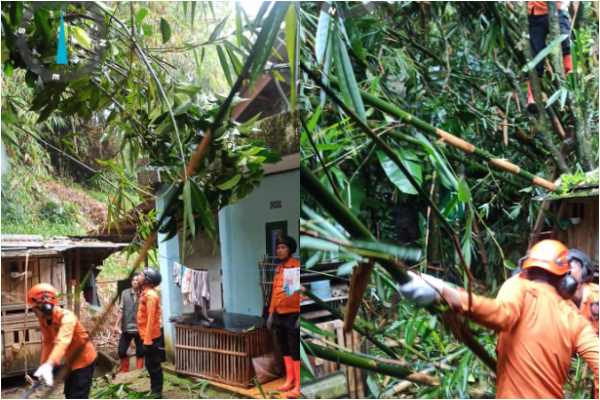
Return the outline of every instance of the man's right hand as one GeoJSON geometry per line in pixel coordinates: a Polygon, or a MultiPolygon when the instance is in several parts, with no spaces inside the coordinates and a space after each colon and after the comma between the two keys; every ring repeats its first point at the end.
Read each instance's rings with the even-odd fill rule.
{"type": "Polygon", "coordinates": [[[266,325],[268,329],[272,329],[273,319],[273,314],[270,314],[267,321],[266,325]]]}
{"type": "Polygon", "coordinates": [[[434,277],[423,274],[422,275],[418,275],[409,270],[407,274],[411,277],[411,281],[402,285],[397,285],[397,288],[400,293],[405,299],[415,303],[420,306],[427,306],[440,300],[440,296],[445,285],[443,281],[434,277]]]}
{"type": "Polygon", "coordinates": [[[47,385],[52,386],[53,384],[53,369],[51,365],[47,363],[44,363],[38,368],[34,374],[34,376],[38,378],[44,383],[47,385]]]}
{"type": "Polygon", "coordinates": [[[113,331],[113,332],[115,335],[119,335],[120,333],[120,329],[117,327],[115,327],[113,331]]]}

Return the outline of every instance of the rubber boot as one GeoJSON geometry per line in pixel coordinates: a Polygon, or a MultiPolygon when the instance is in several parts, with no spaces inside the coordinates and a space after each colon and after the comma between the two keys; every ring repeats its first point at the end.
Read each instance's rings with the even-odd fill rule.
{"type": "Polygon", "coordinates": [[[282,392],[286,392],[290,390],[295,386],[293,386],[294,376],[294,364],[293,360],[291,356],[285,356],[284,358],[286,373],[286,383],[281,386],[277,388],[277,390],[282,392]]]}
{"type": "Polygon", "coordinates": [[[567,75],[573,73],[573,67],[572,58],[571,54],[569,54],[564,56],[564,61],[565,75],[567,75]]]}
{"type": "Polygon", "coordinates": [[[527,107],[527,111],[530,113],[534,114],[538,112],[538,107],[535,101],[533,94],[531,90],[531,85],[528,81],[528,92],[527,107]]]}
{"type": "Polygon", "coordinates": [[[129,358],[122,358],[124,359],[120,359],[121,371],[120,369],[119,374],[125,373],[129,372],[129,358]]]}
{"type": "Polygon", "coordinates": [[[143,357],[139,357],[137,358],[136,359],[136,368],[139,370],[143,369],[144,359],[143,357]]]}
{"type": "Polygon", "coordinates": [[[300,397],[300,361],[295,361],[293,362],[294,366],[295,382],[295,386],[293,390],[287,393],[287,398],[290,399],[299,399],[300,397]]]}

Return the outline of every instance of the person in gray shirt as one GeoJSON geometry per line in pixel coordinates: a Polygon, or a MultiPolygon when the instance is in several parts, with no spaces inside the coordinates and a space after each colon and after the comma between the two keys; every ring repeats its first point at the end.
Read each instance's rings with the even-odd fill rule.
{"type": "Polygon", "coordinates": [[[123,291],[119,303],[119,313],[114,328],[115,335],[121,334],[118,349],[118,354],[120,361],[121,369],[118,373],[125,373],[129,371],[129,359],[127,352],[132,339],[134,340],[136,349],[136,369],[143,369],[144,353],[144,347],[138,331],[137,322],[138,302],[140,291],[138,279],[140,273],[135,273],[131,282],[132,287],[123,291]]]}

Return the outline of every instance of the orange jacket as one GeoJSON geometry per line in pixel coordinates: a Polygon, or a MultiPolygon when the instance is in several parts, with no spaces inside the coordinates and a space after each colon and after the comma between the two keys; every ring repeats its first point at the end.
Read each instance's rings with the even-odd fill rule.
{"type": "MultiPolygon", "coordinates": [[[[567,379],[572,356],[576,352],[585,359],[595,376],[595,398],[598,399],[599,353],[599,345],[598,338],[588,321],[579,314],[571,301],[563,300],[558,294],[555,288],[546,283],[534,282],[518,275],[508,280],[502,287],[496,299],[489,299],[481,296],[473,295],[470,316],[472,321],[499,333],[497,348],[497,398],[510,399],[525,399],[564,398],[563,387],[567,379]]],[[[468,310],[468,293],[461,289],[462,312],[468,310]]]]}
{"type": "Polygon", "coordinates": [[[590,321],[597,334],[599,333],[599,286],[595,284],[591,283],[583,283],[583,294],[580,306],[580,314],[585,318],[590,321]]]}
{"type": "Polygon", "coordinates": [[[140,337],[143,341],[143,345],[152,345],[152,340],[160,337],[161,319],[162,316],[161,311],[160,298],[157,292],[152,288],[147,287],[142,289],[138,305],[137,324],[140,337]]]}
{"type": "MultiPolygon", "coordinates": [[[[528,14],[537,16],[542,15],[547,15],[548,13],[546,2],[547,1],[528,1],[528,14]]],[[[557,3],[557,7],[560,11],[561,6],[561,2],[559,1],[555,3],[557,3]]]]}
{"type": "Polygon", "coordinates": [[[300,293],[298,291],[287,297],[287,293],[283,288],[284,284],[283,279],[283,268],[300,268],[300,263],[298,260],[291,258],[284,267],[283,263],[276,267],[274,276],[273,289],[269,312],[272,314],[276,311],[280,314],[285,314],[299,312],[300,310],[300,293]]]}
{"type": "Polygon", "coordinates": [[[59,366],[64,356],[66,362],[72,371],[86,367],[96,359],[97,355],[88,335],[87,332],[78,319],[71,311],[65,310],[58,306],[54,306],[53,313],[51,321],[44,318],[39,319],[42,335],[41,365],[50,359],[59,366]]]}

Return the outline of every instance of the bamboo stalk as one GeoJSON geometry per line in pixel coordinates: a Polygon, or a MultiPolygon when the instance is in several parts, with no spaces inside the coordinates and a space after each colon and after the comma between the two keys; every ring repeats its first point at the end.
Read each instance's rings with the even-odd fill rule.
{"type": "Polygon", "coordinates": [[[440,379],[432,377],[425,374],[413,372],[401,366],[393,364],[380,362],[344,352],[317,345],[309,342],[305,342],[310,353],[317,357],[338,363],[383,374],[402,379],[415,383],[430,386],[440,386],[440,379]]]}
{"type": "MultiPolygon", "coordinates": [[[[524,189],[526,187],[519,184],[514,181],[509,179],[497,172],[486,167],[486,166],[459,156],[443,148],[442,151],[448,158],[461,163],[465,165],[474,170],[486,173],[491,173],[495,178],[504,182],[520,190],[524,189]]],[[[390,131],[388,134],[399,139],[403,140],[415,145],[420,145],[420,141],[417,139],[409,135],[407,135],[397,131],[390,131]]]]}
{"type": "MultiPolygon", "coordinates": [[[[360,90],[361,96],[366,103],[403,121],[429,134],[434,135],[442,139],[448,144],[467,154],[469,154],[484,160],[506,171],[521,177],[534,184],[553,192],[558,192],[561,190],[555,184],[521,169],[520,167],[508,161],[501,159],[497,159],[494,155],[440,129],[435,127],[387,102],[386,102],[367,92],[360,90]]],[[[331,82],[338,86],[338,82],[336,78],[331,77],[331,82]]]]}

